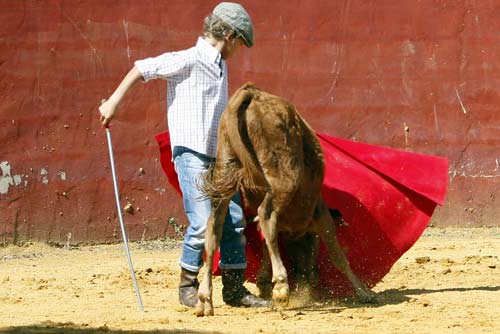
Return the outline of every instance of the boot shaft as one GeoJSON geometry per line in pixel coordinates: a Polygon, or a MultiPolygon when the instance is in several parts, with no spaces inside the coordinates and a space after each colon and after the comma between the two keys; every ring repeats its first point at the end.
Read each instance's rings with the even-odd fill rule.
{"type": "Polygon", "coordinates": [[[189,307],[193,307],[197,304],[198,298],[197,300],[198,289],[199,283],[197,279],[198,273],[189,271],[181,267],[181,271],[179,287],[179,300],[181,304],[189,307]]]}
{"type": "Polygon", "coordinates": [[[250,293],[244,286],[245,278],[245,269],[233,269],[231,270],[222,270],[222,276],[223,290],[222,288],[223,301],[230,306],[259,307],[266,307],[271,305],[271,302],[258,297],[250,293]]]}
{"type": "Polygon", "coordinates": [[[198,273],[196,272],[192,272],[186,269],[182,268],[181,267],[181,271],[179,287],[187,287],[191,286],[198,287],[199,283],[197,279],[198,273]]]}

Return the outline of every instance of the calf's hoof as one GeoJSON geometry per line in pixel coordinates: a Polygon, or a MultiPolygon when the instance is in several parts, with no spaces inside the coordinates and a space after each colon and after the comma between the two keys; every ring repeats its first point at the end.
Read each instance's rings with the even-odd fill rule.
{"type": "Polygon", "coordinates": [[[283,307],[288,305],[289,301],[289,287],[288,283],[279,283],[277,282],[274,287],[272,292],[273,296],[273,300],[276,306],[281,306],[283,307]]]}
{"type": "Polygon", "coordinates": [[[214,316],[214,310],[213,305],[211,301],[207,301],[203,302],[199,300],[195,307],[195,314],[197,317],[210,316],[214,316]]]}
{"type": "Polygon", "coordinates": [[[359,289],[357,292],[357,296],[360,301],[367,304],[375,304],[379,302],[379,298],[378,297],[374,292],[369,289],[359,289]]]}

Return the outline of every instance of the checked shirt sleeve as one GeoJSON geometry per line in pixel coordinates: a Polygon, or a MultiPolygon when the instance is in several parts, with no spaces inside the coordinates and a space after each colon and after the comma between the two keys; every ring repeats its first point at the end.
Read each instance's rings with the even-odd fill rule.
{"type": "Polygon", "coordinates": [[[168,79],[188,71],[192,63],[192,49],[176,52],[171,52],[165,53],[159,56],[136,61],[134,64],[141,73],[145,82],[154,79],[168,79]]]}

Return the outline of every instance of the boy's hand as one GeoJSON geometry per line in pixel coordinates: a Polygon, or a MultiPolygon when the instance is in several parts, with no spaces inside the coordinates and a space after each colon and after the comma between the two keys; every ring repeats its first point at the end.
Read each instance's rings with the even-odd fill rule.
{"type": "Polygon", "coordinates": [[[112,100],[107,100],[103,99],[99,108],[100,115],[100,120],[102,124],[103,127],[108,127],[109,124],[113,118],[116,110],[117,105],[112,102],[112,100]]]}

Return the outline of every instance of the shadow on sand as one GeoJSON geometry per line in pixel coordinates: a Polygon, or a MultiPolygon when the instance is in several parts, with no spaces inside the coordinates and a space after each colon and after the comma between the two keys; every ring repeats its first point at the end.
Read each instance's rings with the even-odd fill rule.
{"type": "Polygon", "coordinates": [[[199,334],[218,333],[220,332],[206,331],[202,331],[183,329],[150,330],[114,330],[106,327],[92,328],[84,327],[71,323],[63,323],[59,324],[45,325],[43,323],[39,325],[21,326],[2,328],[0,328],[0,334],[199,334]]]}
{"type": "Polygon", "coordinates": [[[361,308],[376,308],[388,305],[395,305],[411,301],[415,299],[415,296],[432,294],[435,293],[458,292],[477,291],[500,291],[500,286],[478,286],[480,287],[462,288],[423,289],[390,289],[377,293],[379,300],[377,303],[362,303],[354,297],[346,298],[341,300],[337,299],[325,298],[313,303],[299,307],[287,308],[288,311],[294,311],[328,313],[339,313],[346,309],[361,308]]]}

